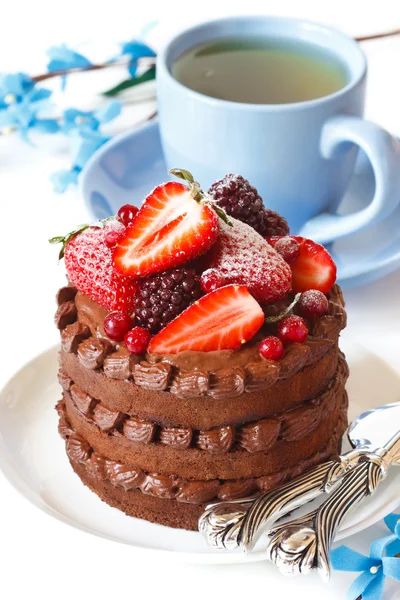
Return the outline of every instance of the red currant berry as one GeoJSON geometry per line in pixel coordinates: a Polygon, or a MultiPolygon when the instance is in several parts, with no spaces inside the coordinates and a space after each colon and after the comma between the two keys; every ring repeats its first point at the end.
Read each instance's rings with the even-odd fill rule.
{"type": "Polygon", "coordinates": [[[202,291],[206,294],[211,292],[225,285],[224,277],[215,269],[207,269],[201,276],[200,280],[200,284],[202,291]]]}
{"type": "Polygon", "coordinates": [[[285,261],[289,264],[295,261],[298,257],[300,253],[300,246],[299,242],[292,237],[285,236],[279,239],[276,243],[274,247],[276,251],[280,254],[285,261]]]}
{"type": "Polygon", "coordinates": [[[113,311],[106,316],[104,320],[104,330],[107,336],[112,340],[119,341],[123,340],[126,333],[132,328],[133,322],[132,318],[126,313],[119,311],[113,311]]]}
{"type": "Polygon", "coordinates": [[[124,339],[126,347],[129,352],[136,354],[143,354],[146,352],[148,345],[150,341],[151,335],[150,331],[142,327],[134,327],[125,335],[124,339]]]}
{"type": "Polygon", "coordinates": [[[118,216],[121,222],[126,226],[127,226],[132,222],[138,211],[138,207],[137,207],[133,205],[127,204],[120,208],[118,212],[118,216]]]}
{"type": "Polygon", "coordinates": [[[110,248],[114,248],[118,242],[122,237],[125,231],[125,226],[118,220],[111,220],[113,221],[106,222],[104,226],[104,235],[106,244],[110,248]]]}
{"type": "Polygon", "coordinates": [[[298,309],[302,316],[306,318],[321,317],[325,315],[328,312],[329,304],[327,297],[320,291],[311,289],[306,291],[301,294],[298,304],[298,309]]]}
{"type": "Polygon", "coordinates": [[[269,336],[260,341],[259,351],[262,357],[266,359],[278,361],[283,356],[284,352],[284,347],[282,341],[277,337],[273,336],[269,336]]]}
{"type": "Polygon", "coordinates": [[[277,327],[277,332],[280,339],[284,342],[288,343],[292,342],[303,343],[306,339],[308,335],[308,328],[306,322],[300,316],[290,315],[280,320],[277,327]]]}

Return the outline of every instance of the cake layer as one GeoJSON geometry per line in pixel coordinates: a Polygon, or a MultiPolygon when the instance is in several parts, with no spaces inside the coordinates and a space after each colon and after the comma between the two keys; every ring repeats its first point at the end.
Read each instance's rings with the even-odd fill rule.
{"type": "MultiPolygon", "coordinates": [[[[120,485],[115,485],[102,475],[98,468],[93,468],[97,457],[92,454],[89,459],[81,460],[69,456],[70,462],[74,470],[81,480],[86,485],[104,501],[111,506],[117,508],[126,514],[171,527],[194,530],[198,529],[198,519],[212,498],[199,504],[187,503],[173,499],[162,498],[152,495],[151,489],[144,493],[141,489],[126,490],[120,485]]],[[[341,438],[345,429],[344,423],[337,431],[333,432],[328,445],[321,451],[305,462],[301,463],[295,468],[266,481],[262,491],[267,491],[303,473],[313,466],[320,463],[329,458],[340,453],[341,445],[341,438]]],[[[236,498],[243,497],[251,494],[242,483],[241,494],[233,496],[236,498]]],[[[102,460],[97,461],[100,465],[102,460]]],[[[123,482],[122,476],[119,481],[123,482]]],[[[218,498],[224,500],[229,498],[218,498]]]]}
{"type": "Polygon", "coordinates": [[[146,355],[142,357],[130,354],[122,343],[115,343],[104,336],[103,323],[106,311],[82,294],[69,287],[60,290],[58,296],[59,307],[56,314],[56,322],[61,332],[62,362],[69,377],[95,397],[99,398],[111,409],[155,420],[164,425],[175,423],[200,429],[246,421],[246,406],[253,412],[247,420],[259,419],[283,410],[288,410],[319,393],[331,378],[336,369],[338,336],[347,321],[340,288],[335,285],[329,296],[329,310],[327,315],[310,323],[310,334],[305,343],[287,346],[283,359],[277,362],[263,359],[258,352],[259,338],[266,334],[260,331],[254,339],[237,350],[214,352],[183,352],[176,355],[162,356],[146,355]]]}
{"type": "Polygon", "coordinates": [[[291,477],[303,471],[308,466],[315,464],[321,452],[324,453],[333,438],[338,440],[337,436],[344,431],[346,424],[347,396],[344,396],[340,418],[326,445],[306,459],[301,460],[294,466],[290,468],[283,468],[274,473],[254,478],[248,477],[243,478],[206,480],[185,478],[177,474],[156,473],[131,465],[113,460],[94,450],[88,441],[78,434],[68,419],[65,408],[65,403],[61,400],[57,407],[60,417],[59,430],[62,436],[66,441],[66,450],[70,459],[86,465],[87,469],[96,477],[110,481],[113,485],[122,487],[126,492],[137,489],[143,493],[166,499],[174,499],[183,503],[200,504],[214,499],[225,500],[231,500],[271,489],[291,477]]]}
{"type": "MultiPolygon", "coordinates": [[[[192,398],[179,398],[167,391],[150,390],[140,387],[130,380],[116,380],[108,378],[102,369],[89,369],[83,366],[76,354],[61,351],[60,363],[64,373],[82,389],[95,398],[99,400],[109,409],[152,421],[163,426],[177,425],[202,430],[227,425],[235,425],[271,417],[278,413],[292,409],[315,397],[325,390],[337,370],[339,351],[336,344],[319,360],[286,379],[276,381],[272,386],[262,391],[250,392],[229,398],[204,396],[192,398]]],[[[302,347],[299,343],[291,346],[302,347]]]]}
{"type": "Polygon", "coordinates": [[[348,372],[346,362],[342,358],[338,371],[325,393],[298,408],[262,421],[268,432],[265,440],[270,445],[262,450],[250,453],[238,443],[234,443],[228,451],[226,441],[243,440],[252,428],[258,442],[260,425],[253,423],[246,425],[244,429],[223,427],[218,430],[201,432],[179,428],[161,428],[158,438],[151,439],[151,421],[144,429],[144,441],[135,441],[130,438],[132,420],[121,413],[111,413],[72,386],[71,391],[64,394],[67,416],[74,429],[99,453],[126,464],[133,464],[142,469],[170,474],[179,473],[182,477],[203,479],[255,477],[271,473],[297,464],[298,460],[305,459],[325,445],[331,433],[337,425],[344,394],[344,387],[348,372]],[[214,451],[205,451],[197,444],[205,441],[207,435],[214,440],[220,439],[224,452],[214,446],[214,451]],[[183,445],[178,449],[167,442],[178,438],[183,445]],[[187,446],[187,441],[194,441],[192,446],[187,446]]]}
{"type": "Polygon", "coordinates": [[[71,410],[83,420],[96,426],[97,429],[117,437],[117,442],[120,433],[131,442],[131,447],[140,450],[140,446],[156,443],[180,450],[195,447],[208,452],[224,453],[236,448],[242,448],[250,452],[269,451],[279,439],[290,441],[299,440],[317,427],[323,414],[334,410],[338,396],[343,391],[348,375],[348,367],[343,355],[341,354],[336,374],[323,393],[294,409],[280,413],[268,418],[235,426],[227,425],[207,430],[198,430],[178,425],[164,427],[152,421],[143,419],[117,411],[112,411],[101,402],[91,396],[69,379],[59,373],[60,383],[64,389],[67,406],[71,405],[71,410]]]}

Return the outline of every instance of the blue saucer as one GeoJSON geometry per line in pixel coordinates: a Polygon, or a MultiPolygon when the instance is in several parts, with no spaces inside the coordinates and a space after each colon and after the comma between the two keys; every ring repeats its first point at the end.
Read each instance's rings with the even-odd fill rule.
{"type": "MultiPolygon", "coordinates": [[[[98,220],[116,213],[121,205],[128,203],[140,205],[148,193],[158,184],[172,178],[168,175],[162,151],[157,120],[116,137],[102,147],[91,159],[82,172],[80,185],[82,194],[89,211],[98,220]]],[[[329,249],[338,267],[338,280],[343,287],[351,287],[375,280],[393,271],[400,266],[400,205],[389,218],[365,231],[340,240],[330,245],[329,249]]],[[[374,191],[374,176],[365,155],[360,151],[354,175],[341,206],[341,215],[358,210],[372,198],[374,191]]]]}

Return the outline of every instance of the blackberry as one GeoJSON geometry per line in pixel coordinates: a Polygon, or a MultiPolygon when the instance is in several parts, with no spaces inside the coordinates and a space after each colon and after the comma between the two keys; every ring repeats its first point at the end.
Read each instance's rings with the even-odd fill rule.
{"type": "Polygon", "coordinates": [[[135,321],[136,325],[143,327],[154,333],[159,331],[202,295],[199,278],[194,269],[183,267],[168,271],[140,280],[139,288],[135,297],[135,321]]]}
{"type": "Polygon", "coordinates": [[[212,199],[230,215],[234,218],[239,220],[251,226],[259,233],[264,236],[266,231],[265,216],[265,211],[262,199],[255,188],[245,179],[241,175],[228,174],[222,179],[216,182],[209,188],[208,193],[212,199]]]}
{"type": "Polygon", "coordinates": [[[269,209],[265,209],[264,222],[265,229],[264,232],[264,236],[268,238],[274,236],[285,236],[289,235],[290,231],[289,226],[285,218],[280,215],[280,214],[269,209]]]}

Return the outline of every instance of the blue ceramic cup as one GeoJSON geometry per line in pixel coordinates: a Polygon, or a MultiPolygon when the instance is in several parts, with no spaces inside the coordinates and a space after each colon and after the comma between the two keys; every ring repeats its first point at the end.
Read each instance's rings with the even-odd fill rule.
{"type": "Polygon", "coordinates": [[[157,89],[161,137],[168,168],[181,167],[190,170],[204,189],[228,173],[241,174],[257,188],[267,206],[278,211],[287,218],[293,231],[325,243],[360,230],[387,217],[400,201],[400,147],[397,141],[383,129],[363,119],[367,66],[365,56],[356,42],[342,33],[318,24],[293,19],[258,16],[228,18],[204,23],[187,30],[173,38],[160,53],[157,60],[157,89]],[[310,42],[331,52],[347,67],[348,77],[345,87],[328,96],[297,103],[273,105],[239,103],[210,97],[189,89],[174,79],[170,67],[182,53],[196,45],[223,37],[254,35],[310,42]],[[336,213],[353,172],[358,148],[362,148],[371,162],[375,176],[375,196],[366,207],[354,214],[340,215],[336,213]]]}

